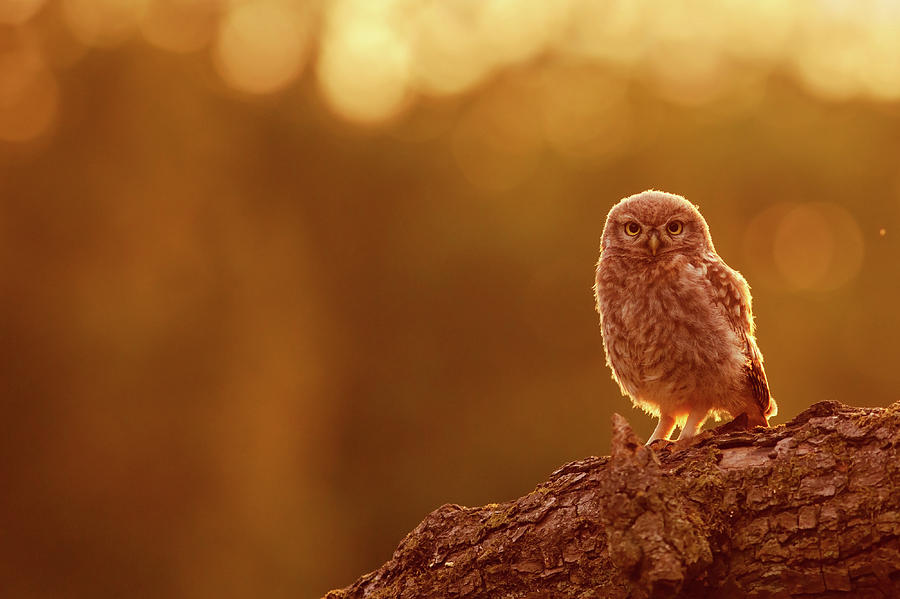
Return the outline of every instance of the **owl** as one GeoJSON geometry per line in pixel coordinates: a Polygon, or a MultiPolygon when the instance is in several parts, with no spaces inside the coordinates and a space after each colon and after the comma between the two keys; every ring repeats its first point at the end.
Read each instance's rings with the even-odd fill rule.
{"type": "Polygon", "coordinates": [[[708,417],[747,415],[750,425],[768,426],[768,419],[777,413],[777,405],[771,397],[760,351],[755,338],[749,285],[739,272],[731,268],[717,255],[706,222],[696,206],[680,196],[658,191],[647,191],[622,199],[609,211],[603,231],[594,289],[607,363],[623,394],[630,397],[634,405],[660,419],[648,443],[670,437],[676,425],[681,427],[680,440],[696,435],[708,417]]]}

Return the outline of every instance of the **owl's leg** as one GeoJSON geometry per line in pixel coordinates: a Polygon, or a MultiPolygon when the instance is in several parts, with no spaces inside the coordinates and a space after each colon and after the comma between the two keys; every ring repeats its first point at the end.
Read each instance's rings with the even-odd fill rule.
{"type": "Polygon", "coordinates": [[[677,440],[689,439],[697,435],[707,417],[707,412],[691,412],[688,416],[687,420],[677,440]]]}
{"type": "Polygon", "coordinates": [[[660,439],[664,439],[668,440],[675,426],[675,417],[667,414],[661,414],[659,420],[658,424],[651,436],[646,443],[648,445],[654,441],[660,439]]]}

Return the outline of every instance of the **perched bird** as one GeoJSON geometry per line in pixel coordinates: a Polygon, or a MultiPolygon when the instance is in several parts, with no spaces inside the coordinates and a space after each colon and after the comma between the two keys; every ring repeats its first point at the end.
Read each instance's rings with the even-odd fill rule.
{"type": "Polygon", "coordinates": [[[624,395],[629,395],[635,405],[660,419],[649,441],[668,439],[676,425],[682,428],[679,440],[695,436],[709,416],[747,414],[749,425],[768,426],[768,418],[777,414],[777,405],[771,396],[763,365],[763,357],[755,341],[750,289],[745,279],[716,253],[706,222],[696,206],[680,196],[658,191],[647,191],[622,199],[610,210],[604,227],[594,289],[607,362],[624,395]]]}

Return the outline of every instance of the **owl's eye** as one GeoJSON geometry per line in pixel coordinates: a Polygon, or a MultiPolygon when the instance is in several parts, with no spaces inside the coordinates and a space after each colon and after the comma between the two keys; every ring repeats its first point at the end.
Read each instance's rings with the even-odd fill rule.
{"type": "Polygon", "coordinates": [[[675,235],[681,234],[683,230],[683,224],[679,221],[672,221],[667,224],[667,230],[670,234],[675,235]]]}
{"type": "Polygon", "coordinates": [[[640,225],[633,221],[631,221],[625,224],[625,231],[627,235],[631,236],[635,236],[641,232],[641,228],[640,225]]]}

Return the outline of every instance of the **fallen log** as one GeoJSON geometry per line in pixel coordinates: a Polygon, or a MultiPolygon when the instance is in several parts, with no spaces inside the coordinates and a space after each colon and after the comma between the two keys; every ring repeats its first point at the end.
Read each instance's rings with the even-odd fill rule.
{"type": "Polygon", "coordinates": [[[591,457],[562,466],[532,492],[514,501],[474,508],[446,504],[433,512],[401,542],[390,561],[346,588],[329,592],[325,599],[516,598],[767,598],[900,598],[900,402],[886,408],[856,408],[832,401],[816,404],[785,425],[743,431],[739,420],[700,435],[688,443],[643,445],[622,416],[614,415],[611,457],[591,457]]]}

